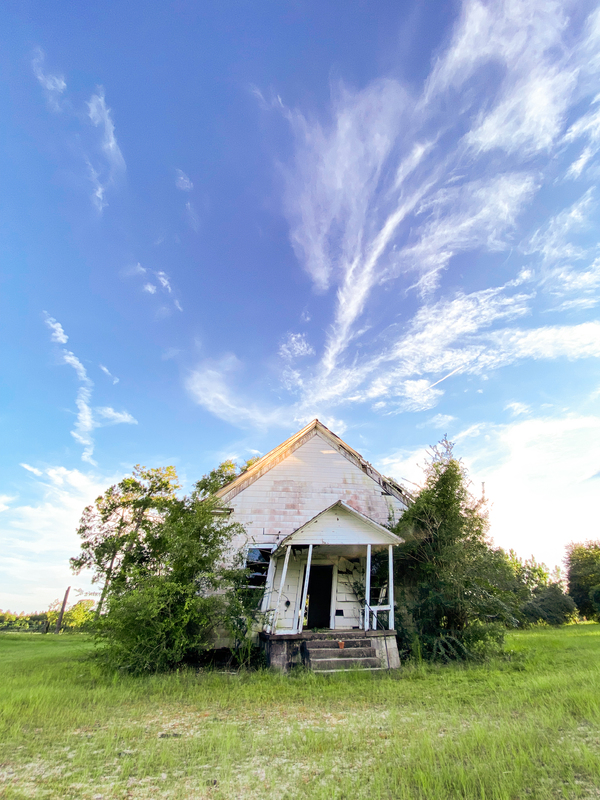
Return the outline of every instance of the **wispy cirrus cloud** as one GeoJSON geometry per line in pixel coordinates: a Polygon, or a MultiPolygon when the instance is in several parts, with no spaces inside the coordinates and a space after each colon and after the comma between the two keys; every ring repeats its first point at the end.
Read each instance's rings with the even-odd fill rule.
{"type": "MultiPolygon", "coordinates": [[[[60,352],[61,361],[73,369],[80,384],[75,401],[77,412],[76,420],[71,435],[77,442],[83,446],[82,460],[92,465],[97,466],[93,456],[95,446],[93,431],[98,428],[107,425],[122,423],[137,424],[137,420],[127,412],[119,412],[110,407],[103,407],[93,408],[91,404],[94,383],[90,378],[84,365],[73,352],[63,348],[60,352]]],[[[68,338],[61,325],[53,318],[46,314],[46,323],[52,331],[51,341],[65,343],[68,338]]],[[[24,468],[37,475],[39,470],[22,463],[24,468]]],[[[108,370],[101,365],[101,370],[112,378],[108,370]]]]}
{"type": "MultiPolygon", "coordinates": [[[[597,303],[598,248],[585,239],[589,217],[596,211],[596,187],[564,181],[582,145],[591,149],[586,164],[570,181],[592,177],[599,137],[597,78],[600,68],[600,12],[574,3],[465,0],[446,45],[437,52],[429,75],[420,86],[385,76],[357,89],[338,81],[331,86],[331,103],[321,114],[288,107],[274,91],[277,102],[266,102],[264,92],[253,90],[262,109],[284,115],[294,138],[294,155],[285,169],[284,207],[294,253],[317,293],[328,298],[331,311],[323,342],[310,361],[292,363],[284,344],[281,383],[290,394],[287,412],[298,418],[312,410],[363,404],[382,414],[424,410],[438,405],[451,381],[459,375],[481,375],[528,360],[597,358],[598,330],[595,323],[541,325],[538,313],[548,310],[548,292],[555,311],[591,308],[597,303]],[[553,187],[571,186],[568,196],[553,187]],[[461,279],[468,272],[471,288],[461,279]]],[[[231,385],[231,374],[215,367],[223,391],[231,385]]],[[[240,415],[232,414],[231,422],[242,424],[240,415]]]]}
{"type": "Polygon", "coordinates": [[[25,463],[21,463],[20,466],[24,468],[26,470],[39,477],[43,474],[42,471],[32,466],[25,463]]]}
{"type": "Polygon", "coordinates": [[[182,191],[188,192],[193,190],[194,185],[190,178],[181,170],[177,168],[176,173],[176,179],[175,184],[178,189],[182,191]]]}
{"type": "Polygon", "coordinates": [[[59,74],[54,74],[45,70],[45,55],[42,49],[38,47],[35,49],[32,61],[32,68],[35,76],[40,84],[45,90],[48,102],[53,111],[60,111],[62,107],[61,101],[67,87],[64,77],[59,74]]]}
{"type": "Polygon", "coordinates": [[[126,278],[142,278],[141,291],[151,296],[155,296],[164,303],[166,298],[169,297],[168,305],[162,305],[156,312],[157,318],[163,318],[169,316],[174,308],[182,313],[182,307],[175,294],[170,276],[164,270],[154,270],[144,267],[139,262],[135,265],[124,269],[120,274],[126,278]]]}
{"type": "Polygon", "coordinates": [[[87,104],[88,108],[88,116],[92,124],[100,130],[101,134],[100,149],[103,155],[103,161],[94,166],[88,158],[87,160],[90,177],[94,187],[94,201],[97,208],[100,213],[107,204],[105,197],[107,188],[114,184],[116,180],[125,169],[125,161],[117,141],[111,111],[106,105],[104,89],[99,87],[98,92],[91,97],[87,104]]]}
{"type": "Polygon", "coordinates": [[[290,360],[315,354],[315,349],[308,343],[305,333],[289,333],[286,339],[281,345],[279,349],[279,354],[284,358],[290,360]]]}
{"type": "Polygon", "coordinates": [[[38,47],[34,52],[31,64],[34,75],[45,91],[50,107],[55,111],[68,111],[71,119],[75,120],[82,126],[75,138],[65,130],[65,141],[69,141],[69,152],[77,152],[80,163],[85,166],[87,179],[92,185],[91,201],[100,214],[108,204],[106,197],[108,189],[115,186],[126,169],[126,163],[116,138],[116,131],[111,111],[106,104],[105,93],[103,87],[98,87],[86,104],[86,112],[82,112],[71,103],[67,91],[67,84],[63,76],[47,72],[44,67],[45,55],[42,49],[38,47]],[[100,133],[100,137],[92,136],[88,133],[89,124],[100,133]],[[81,125],[87,119],[87,125],[81,125]]]}
{"type": "Polygon", "coordinates": [[[119,378],[115,376],[109,371],[107,367],[101,364],[100,363],[99,367],[102,372],[112,381],[113,385],[115,385],[119,382],[119,378]]]}
{"type": "Polygon", "coordinates": [[[235,391],[235,375],[241,371],[242,365],[233,354],[228,354],[218,361],[206,360],[190,372],[186,380],[186,388],[195,401],[217,417],[242,427],[249,425],[256,428],[263,429],[273,425],[287,425],[293,418],[288,409],[278,408],[266,409],[256,404],[249,403],[235,391]]]}
{"type": "Polygon", "coordinates": [[[68,337],[64,331],[61,324],[51,317],[44,311],[44,316],[45,322],[52,332],[51,337],[51,341],[59,343],[66,344],[68,340],[68,337]]]}

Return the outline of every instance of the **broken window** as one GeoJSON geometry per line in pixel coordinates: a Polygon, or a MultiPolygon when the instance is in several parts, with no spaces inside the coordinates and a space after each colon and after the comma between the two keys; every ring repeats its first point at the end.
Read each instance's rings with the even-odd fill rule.
{"type": "Polygon", "coordinates": [[[250,548],[247,553],[246,558],[247,582],[243,588],[243,592],[249,605],[259,608],[265,591],[270,560],[271,549],[250,548]]]}
{"type": "Polygon", "coordinates": [[[270,549],[249,548],[246,559],[246,567],[249,571],[248,588],[258,588],[265,589],[271,553],[270,549]]]}

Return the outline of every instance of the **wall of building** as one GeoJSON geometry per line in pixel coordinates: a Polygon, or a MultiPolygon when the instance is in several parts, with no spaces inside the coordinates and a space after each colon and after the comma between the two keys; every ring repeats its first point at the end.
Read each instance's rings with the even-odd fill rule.
{"type": "MultiPolygon", "coordinates": [[[[225,504],[233,509],[233,518],[245,526],[249,540],[258,546],[276,543],[341,498],[350,506],[380,524],[387,524],[391,516],[398,519],[405,507],[396,497],[384,494],[380,485],[355,464],[342,455],[317,432],[312,438],[230,500],[224,497],[225,504]]],[[[240,539],[234,543],[235,548],[243,547],[245,542],[240,539]]]]}

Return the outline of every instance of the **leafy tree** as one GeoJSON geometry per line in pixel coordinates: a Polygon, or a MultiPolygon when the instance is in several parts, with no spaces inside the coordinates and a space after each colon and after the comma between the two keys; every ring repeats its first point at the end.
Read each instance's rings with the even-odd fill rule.
{"type": "Polygon", "coordinates": [[[508,574],[505,557],[491,549],[487,541],[488,520],[483,499],[476,499],[470,493],[465,467],[454,457],[452,444],[445,438],[431,451],[425,474],[425,484],[411,505],[392,529],[406,541],[398,549],[395,566],[397,598],[400,602],[396,621],[401,647],[416,649],[428,657],[446,660],[466,657],[501,645],[504,625],[517,623],[511,608],[499,594],[495,584],[500,570],[508,574]]]}
{"type": "Polygon", "coordinates": [[[232,460],[227,460],[223,462],[216,468],[211,471],[196,483],[196,491],[200,497],[207,497],[214,494],[229,483],[234,480],[246,471],[261,458],[259,456],[248,459],[240,467],[232,460]]]}
{"type": "Polygon", "coordinates": [[[161,547],[152,563],[152,568],[133,568],[126,583],[113,583],[108,598],[108,609],[101,621],[98,636],[105,643],[104,656],[111,665],[136,673],[161,671],[192,661],[204,650],[212,646],[215,634],[221,631],[235,634],[235,621],[240,613],[238,588],[247,572],[239,565],[231,564],[230,542],[233,535],[244,530],[239,524],[230,522],[226,516],[214,513],[219,504],[212,498],[204,499],[199,495],[205,491],[204,487],[190,496],[171,503],[161,523],[161,547]]]}
{"type": "Polygon", "coordinates": [[[566,559],[569,594],[573,599],[580,613],[591,619],[600,619],[599,599],[597,590],[600,585],[600,541],[588,541],[584,543],[573,543],[568,546],[566,559]]]}
{"type": "Polygon", "coordinates": [[[150,469],[137,465],[132,474],[111,487],[91,505],[85,508],[79,524],[78,533],[82,540],[80,555],[70,560],[71,567],[77,575],[83,569],[93,569],[92,582],[103,582],[103,588],[96,612],[97,617],[101,613],[109,587],[116,583],[126,583],[128,574],[134,566],[139,567],[144,564],[150,569],[159,543],[164,515],[175,500],[175,492],[179,487],[176,471],[173,466],[150,469]]]}
{"type": "Polygon", "coordinates": [[[207,497],[214,494],[220,489],[235,479],[238,474],[238,468],[236,463],[232,460],[226,460],[217,467],[201,478],[196,484],[196,492],[202,497],[207,497]]]}
{"type": "Polygon", "coordinates": [[[562,625],[573,620],[576,615],[576,605],[572,598],[564,593],[560,585],[555,583],[539,589],[534,593],[534,597],[523,606],[522,611],[528,621],[533,623],[542,621],[550,625],[562,625]]]}
{"type": "Polygon", "coordinates": [[[63,619],[63,626],[68,629],[77,630],[83,630],[91,626],[94,618],[94,610],[95,602],[91,599],[81,599],[65,612],[63,619]]]}
{"type": "Polygon", "coordinates": [[[517,556],[515,550],[510,550],[506,556],[508,562],[514,574],[515,579],[523,597],[526,599],[530,599],[536,591],[548,587],[551,581],[550,573],[547,567],[544,563],[538,563],[532,555],[529,559],[525,560],[517,556]]]}

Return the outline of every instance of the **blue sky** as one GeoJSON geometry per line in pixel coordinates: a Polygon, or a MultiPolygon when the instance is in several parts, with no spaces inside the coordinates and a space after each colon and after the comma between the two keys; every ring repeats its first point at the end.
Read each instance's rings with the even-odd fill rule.
{"type": "Polygon", "coordinates": [[[588,2],[360,2],[174,2],[81,4],[8,1],[2,4],[0,193],[2,384],[0,608],[40,610],[71,586],[89,588],[87,576],[71,577],[67,559],[79,550],[75,527],[84,505],[137,464],[176,466],[186,488],[223,459],[265,453],[316,416],[386,474],[418,483],[425,450],[446,432],[490,501],[494,542],[558,565],[568,541],[598,538],[597,504],[600,493],[600,246],[600,11],[588,2]]]}

